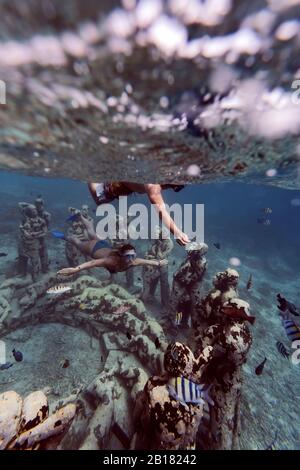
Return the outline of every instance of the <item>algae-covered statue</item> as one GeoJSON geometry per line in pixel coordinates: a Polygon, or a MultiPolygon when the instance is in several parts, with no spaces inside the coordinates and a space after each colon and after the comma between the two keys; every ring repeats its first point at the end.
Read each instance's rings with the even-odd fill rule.
{"type": "Polygon", "coordinates": [[[229,268],[224,271],[216,274],[213,279],[213,288],[204,298],[200,298],[195,307],[195,321],[194,325],[196,329],[196,335],[201,335],[201,332],[210,325],[218,322],[220,314],[220,309],[224,303],[232,298],[238,297],[238,293],[237,289],[239,280],[239,273],[233,269],[229,268]]]}
{"type": "MultiPolygon", "coordinates": [[[[168,265],[159,267],[151,266],[143,266],[143,290],[141,298],[145,301],[153,299],[159,282],[160,286],[161,303],[163,311],[167,312],[169,308],[170,290],[168,276],[168,265]]],[[[158,238],[154,240],[150,248],[144,257],[147,259],[157,259],[162,260],[167,259],[172,250],[174,245],[171,239],[167,236],[167,232],[159,227],[157,227],[157,234],[158,238]]]]}
{"type": "Polygon", "coordinates": [[[186,250],[187,254],[186,258],[175,273],[173,278],[173,282],[170,300],[170,310],[173,322],[178,311],[182,313],[182,325],[187,326],[190,314],[193,322],[194,323],[195,316],[195,309],[201,298],[201,290],[203,278],[205,274],[207,266],[207,262],[205,256],[208,250],[208,246],[204,243],[191,243],[186,250]]]}
{"type": "Polygon", "coordinates": [[[191,349],[182,343],[177,342],[169,344],[164,356],[164,367],[166,372],[162,375],[150,377],[138,399],[135,410],[135,421],[137,432],[135,443],[136,449],[174,450],[195,449],[196,436],[199,426],[204,415],[204,409],[211,401],[207,388],[202,382],[202,375],[212,358],[213,354],[213,348],[209,346],[203,350],[199,356],[195,357],[191,349]]]}
{"type": "Polygon", "coordinates": [[[210,346],[214,348],[214,356],[208,365],[203,376],[205,381],[213,384],[211,394],[214,404],[211,410],[210,423],[207,429],[203,429],[198,438],[199,447],[209,449],[219,449],[226,450],[237,449],[239,445],[238,441],[240,429],[240,403],[242,387],[242,365],[246,362],[248,352],[252,343],[252,336],[248,324],[254,324],[255,318],[250,313],[249,303],[237,298],[231,298],[218,307],[218,322],[203,331],[202,335],[198,339],[199,352],[210,346]]]}
{"type": "Polygon", "coordinates": [[[22,221],[19,227],[19,241],[18,245],[19,265],[19,273],[24,276],[26,276],[29,268],[34,281],[36,281],[41,271],[46,271],[48,268],[48,258],[44,258],[45,249],[45,240],[48,230],[46,220],[39,216],[37,208],[33,205],[25,203],[19,203],[19,207],[22,213],[22,221]]]}
{"type": "Polygon", "coordinates": [[[23,400],[21,396],[14,391],[8,391],[0,394],[0,450],[28,450],[47,449],[50,440],[53,447],[53,439],[56,438],[55,447],[56,447],[73,420],[76,412],[76,405],[71,403],[55,411],[49,415],[49,407],[47,397],[41,390],[30,393],[23,400]]]}
{"type": "MultiPolygon", "coordinates": [[[[46,224],[48,230],[49,230],[51,219],[51,214],[47,211],[45,209],[44,204],[44,200],[40,197],[38,197],[35,201],[35,206],[37,210],[38,216],[44,220],[46,224]]],[[[47,246],[45,237],[41,237],[40,240],[40,256],[42,268],[42,270],[45,274],[48,271],[49,267],[49,259],[47,246]]]]}
{"type": "MultiPolygon", "coordinates": [[[[70,206],[68,210],[70,214],[69,219],[70,225],[67,231],[67,236],[74,236],[82,241],[86,241],[89,239],[87,231],[85,226],[82,222],[80,215],[81,213],[87,220],[92,221],[92,218],[89,213],[89,209],[87,205],[83,205],[81,210],[71,207],[70,206]]],[[[81,253],[75,245],[67,241],[65,247],[65,252],[66,258],[70,267],[74,267],[83,262],[89,259],[81,253]]]]}

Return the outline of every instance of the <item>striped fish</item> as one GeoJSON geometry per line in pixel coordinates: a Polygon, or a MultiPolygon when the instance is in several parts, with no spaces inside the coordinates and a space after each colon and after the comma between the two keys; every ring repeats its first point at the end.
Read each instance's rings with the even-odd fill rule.
{"type": "Polygon", "coordinates": [[[284,343],[282,343],[278,341],[277,340],[276,345],[277,349],[281,355],[285,358],[289,358],[289,354],[287,350],[283,344],[284,343]]]}
{"type": "Polygon", "coordinates": [[[72,289],[72,287],[67,285],[63,285],[57,285],[50,288],[45,292],[48,294],[56,295],[71,291],[72,289]]]}
{"type": "Polygon", "coordinates": [[[206,401],[212,405],[214,404],[214,401],[210,398],[209,393],[211,386],[208,387],[204,384],[198,384],[184,377],[174,377],[176,378],[171,378],[168,384],[169,394],[174,398],[184,404],[190,403],[197,404],[202,404],[204,405],[206,401]]]}
{"type": "Polygon", "coordinates": [[[283,319],[283,321],[282,322],[285,329],[287,335],[291,342],[292,342],[296,340],[300,340],[300,327],[296,325],[294,321],[289,319],[283,319]]]}

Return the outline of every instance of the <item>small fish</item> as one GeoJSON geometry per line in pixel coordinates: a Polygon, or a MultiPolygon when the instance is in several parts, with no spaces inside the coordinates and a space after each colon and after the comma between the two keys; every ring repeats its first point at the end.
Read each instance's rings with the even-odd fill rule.
{"type": "Polygon", "coordinates": [[[255,370],[255,374],[259,376],[263,374],[262,373],[264,369],[265,364],[267,360],[266,356],[265,359],[257,366],[255,370]]]}
{"type": "Polygon", "coordinates": [[[174,267],[176,265],[176,261],[174,260],[172,264],[173,264],[174,267]]]}
{"type": "Polygon", "coordinates": [[[130,340],[132,339],[132,335],[128,332],[127,331],[126,335],[129,341],[130,340]]]}
{"type": "Polygon", "coordinates": [[[213,243],[213,244],[215,247],[216,248],[219,250],[221,249],[221,244],[219,243],[213,243]]]}
{"type": "Polygon", "coordinates": [[[0,366],[0,370],[6,370],[13,366],[13,364],[11,363],[6,363],[1,365],[0,366]]]}
{"type": "Polygon", "coordinates": [[[100,360],[102,363],[104,359],[102,355],[101,355],[100,360]]]}
{"type": "Polygon", "coordinates": [[[209,395],[209,391],[211,386],[208,387],[204,384],[198,384],[184,377],[175,377],[170,379],[168,386],[169,394],[174,398],[184,404],[190,403],[199,404],[205,404],[205,402],[214,405],[213,401],[209,395]]]}
{"type": "Polygon", "coordinates": [[[272,208],[266,207],[267,208],[262,208],[261,211],[262,212],[266,214],[272,214],[273,210],[272,212],[272,208]]]}
{"type": "Polygon", "coordinates": [[[86,304],[82,303],[79,305],[79,309],[83,310],[88,306],[86,304]]]}
{"type": "Polygon", "coordinates": [[[57,285],[50,288],[45,292],[48,294],[56,295],[68,292],[72,290],[72,288],[71,286],[60,284],[62,285],[57,285]]]}
{"type": "Polygon", "coordinates": [[[183,315],[182,312],[177,312],[175,316],[175,322],[176,326],[180,326],[180,323],[181,325],[183,315]]]}
{"type": "Polygon", "coordinates": [[[120,306],[114,313],[118,314],[122,314],[129,310],[130,308],[130,306],[126,305],[122,305],[124,306],[120,306]]]}
{"type": "Polygon", "coordinates": [[[251,290],[250,289],[252,286],[252,274],[250,274],[248,281],[246,286],[247,290],[251,290]]]}
{"type": "Polygon", "coordinates": [[[271,220],[270,219],[262,218],[257,218],[257,223],[260,224],[265,225],[269,225],[271,224],[271,220]]]}
{"type": "Polygon", "coordinates": [[[284,343],[282,343],[278,341],[277,340],[276,345],[277,349],[280,354],[285,358],[287,359],[289,358],[289,354],[287,350],[283,344],[284,343]]]}
{"type": "Polygon", "coordinates": [[[23,360],[23,356],[22,352],[18,351],[17,352],[14,348],[12,352],[14,357],[17,362],[21,362],[23,360]]]}
{"type": "Polygon", "coordinates": [[[156,349],[159,349],[161,346],[160,339],[159,341],[158,336],[155,340],[154,344],[155,344],[156,349]]]}
{"type": "Polygon", "coordinates": [[[69,216],[66,220],[66,222],[72,222],[78,220],[80,216],[80,215],[79,211],[78,213],[73,214],[69,216]]]}
{"type": "Polygon", "coordinates": [[[70,361],[68,359],[64,359],[66,360],[62,361],[61,366],[63,368],[68,368],[70,365],[70,361]]]}
{"type": "Polygon", "coordinates": [[[282,322],[285,329],[287,335],[291,342],[295,341],[296,340],[300,340],[300,327],[297,325],[296,325],[294,321],[287,319],[283,319],[283,321],[282,322]]]}
{"type": "Polygon", "coordinates": [[[237,307],[231,307],[223,306],[222,311],[224,314],[234,319],[241,320],[247,320],[253,325],[255,321],[255,316],[247,315],[244,310],[237,307]]]}
{"type": "Polygon", "coordinates": [[[277,299],[279,303],[279,305],[277,305],[278,309],[284,312],[286,311],[288,307],[287,306],[287,301],[283,296],[282,298],[281,294],[277,294],[277,299]]]}
{"type": "Polygon", "coordinates": [[[0,257],[4,257],[8,256],[8,254],[3,252],[0,252],[0,257]]]}
{"type": "Polygon", "coordinates": [[[279,294],[277,294],[277,299],[279,303],[279,305],[277,305],[278,309],[284,312],[288,311],[295,316],[300,316],[300,314],[297,308],[294,304],[290,302],[279,294]]]}

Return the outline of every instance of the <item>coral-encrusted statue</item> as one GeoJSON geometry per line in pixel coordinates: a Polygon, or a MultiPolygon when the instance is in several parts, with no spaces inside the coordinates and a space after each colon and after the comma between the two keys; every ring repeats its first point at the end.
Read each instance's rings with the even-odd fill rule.
{"type": "Polygon", "coordinates": [[[59,409],[49,416],[49,410],[47,396],[41,391],[37,391],[30,394],[23,400],[15,391],[8,391],[0,394],[0,450],[30,450],[39,448],[46,445],[49,439],[59,435],[62,436],[74,418],[76,410],[76,404],[69,404],[59,409]]]}
{"type": "Polygon", "coordinates": [[[199,447],[226,450],[237,449],[240,424],[240,401],[242,386],[242,365],[246,362],[248,352],[252,343],[252,338],[248,323],[254,324],[255,317],[250,315],[249,304],[241,299],[233,298],[223,304],[218,311],[219,322],[206,329],[198,339],[199,351],[212,345],[214,352],[214,356],[206,369],[203,377],[205,381],[213,384],[211,394],[214,404],[211,410],[211,418],[209,427],[199,437],[199,447]]]}
{"type": "Polygon", "coordinates": [[[135,419],[137,430],[136,448],[145,449],[181,450],[194,448],[199,425],[204,413],[204,408],[210,400],[206,386],[200,383],[203,372],[212,358],[213,347],[206,347],[196,359],[190,348],[180,342],[169,344],[164,356],[165,373],[160,376],[153,376],[147,382],[143,392],[138,399],[135,411],[135,419]]]}

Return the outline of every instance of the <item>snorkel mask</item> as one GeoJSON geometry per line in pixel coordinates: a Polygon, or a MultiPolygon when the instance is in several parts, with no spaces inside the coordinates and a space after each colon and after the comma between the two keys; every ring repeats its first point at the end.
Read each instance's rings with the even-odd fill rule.
{"type": "Polygon", "coordinates": [[[137,254],[136,254],[135,250],[129,250],[122,253],[122,257],[128,262],[132,262],[133,261],[137,258],[137,254]]]}

